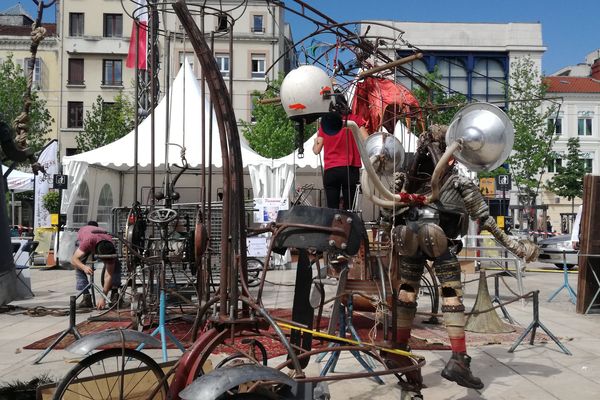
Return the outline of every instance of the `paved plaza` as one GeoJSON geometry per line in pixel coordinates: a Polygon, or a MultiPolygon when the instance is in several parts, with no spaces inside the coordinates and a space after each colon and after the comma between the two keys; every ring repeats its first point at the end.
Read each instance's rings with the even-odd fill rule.
{"type": "MultiPolygon", "coordinates": [[[[596,399],[600,398],[600,315],[582,315],[575,313],[575,306],[570,302],[566,291],[562,291],[551,303],[547,302],[549,295],[563,283],[562,273],[542,272],[527,272],[524,279],[525,291],[540,289],[540,319],[564,344],[574,355],[566,355],[551,341],[543,344],[537,340],[532,347],[527,340],[512,353],[507,352],[510,344],[471,347],[469,351],[473,359],[472,370],[486,385],[480,392],[460,387],[442,378],[440,372],[450,355],[450,351],[417,351],[426,357],[427,363],[423,370],[424,382],[427,387],[423,392],[425,399],[596,399]]],[[[74,294],[74,271],[65,269],[45,270],[34,269],[31,274],[32,288],[36,296],[32,299],[12,302],[17,309],[0,314],[0,381],[28,380],[45,373],[59,380],[73,364],[68,362],[70,354],[62,350],[54,350],[38,365],[32,365],[32,361],[39,355],[39,350],[23,350],[23,346],[68,328],[68,317],[50,314],[34,317],[23,312],[34,307],[68,308],[69,295],[74,294]]],[[[385,377],[386,385],[379,385],[368,379],[338,382],[329,384],[333,399],[400,399],[400,392],[392,377],[385,377]]],[[[270,307],[290,308],[294,287],[266,285],[265,306],[270,307]]],[[[527,326],[532,320],[532,302],[516,302],[507,306],[509,313],[521,326],[527,326]]],[[[294,282],[295,270],[269,271],[268,281],[286,283],[294,282]]],[[[338,365],[337,372],[356,372],[361,366],[350,356],[344,356],[338,365]]],[[[477,281],[466,284],[465,304],[469,310],[473,304],[477,291],[477,281]]],[[[557,271],[552,265],[536,263],[531,267],[557,271]]],[[[569,282],[576,289],[578,274],[569,274],[569,282]]],[[[314,373],[323,365],[312,362],[308,371],[314,373]]],[[[160,360],[159,350],[148,350],[149,354],[160,360]]],[[[169,356],[174,359],[179,355],[177,350],[169,350],[169,356]]],[[[89,314],[77,314],[78,323],[88,317],[89,314]]],[[[516,281],[508,280],[509,285],[516,291],[516,281]]],[[[501,293],[504,299],[510,299],[506,290],[501,293]]],[[[477,275],[466,275],[466,280],[474,279],[477,275]]]]}

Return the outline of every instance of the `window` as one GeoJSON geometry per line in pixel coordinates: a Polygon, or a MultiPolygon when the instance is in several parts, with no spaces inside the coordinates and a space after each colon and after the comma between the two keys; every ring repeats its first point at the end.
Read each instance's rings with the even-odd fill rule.
{"type": "Polygon", "coordinates": [[[69,13],[69,36],[74,37],[80,37],[84,35],[84,13],[69,13]]]}
{"type": "Polygon", "coordinates": [[[72,58],[68,62],[68,85],[84,85],[84,59],[72,58]]]}
{"type": "Polygon", "coordinates": [[[562,165],[562,159],[560,158],[555,158],[557,159],[552,159],[548,161],[547,170],[548,173],[557,173],[562,165]]]}
{"type": "Polygon", "coordinates": [[[592,134],[592,118],[590,117],[579,117],[578,120],[578,135],[581,136],[591,136],[592,134]]]}
{"type": "Polygon", "coordinates": [[[67,116],[67,128],[83,128],[83,102],[68,102],[67,105],[68,110],[67,111],[68,115],[67,116]]]}
{"type": "Polygon", "coordinates": [[[496,101],[501,102],[505,101],[505,75],[502,63],[496,59],[490,58],[478,59],[474,67],[472,75],[472,94],[475,99],[483,101],[496,101]]]}
{"type": "Polygon", "coordinates": [[[228,29],[228,22],[227,15],[223,14],[222,14],[217,17],[218,18],[216,31],[219,32],[226,32],[228,29]]]}
{"type": "Polygon", "coordinates": [[[264,26],[263,24],[264,20],[264,16],[262,15],[254,15],[253,14],[252,19],[253,24],[251,30],[255,33],[264,33],[264,26]]]}
{"type": "Polygon", "coordinates": [[[187,60],[187,61],[190,67],[193,71],[194,64],[194,60],[195,56],[193,52],[179,52],[179,67],[180,69],[183,64],[184,60],[188,59],[187,60]]]}
{"type": "Polygon", "coordinates": [[[562,118],[551,118],[549,119],[548,120],[548,131],[553,133],[558,136],[562,134],[562,118]]]}
{"type": "MultiPolygon", "coordinates": [[[[40,58],[36,58],[35,61],[33,73],[33,78],[32,82],[35,89],[40,89],[41,87],[41,66],[42,66],[40,58]]],[[[24,67],[24,74],[27,79],[28,76],[29,63],[31,59],[32,58],[25,58],[24,67]]]]}
{"type": "Polygon", "coordinates": [[[111,188],[109,184],[104,184],[101,190],[98,202],[97,215],[97,221],[102,228],[108,229],[109,227],[112,212],[113,204],[113,197],[111,188]]]}
{"type": "Polygon", "coordinates": [[[85,180],[83,180],[80,185],[78,189],[76,199],[75,199],[72,217],[74,226],[81,226],[85,225],[88,220],[89,198],[89,189],[87,184],[85,180]]]}
{"type": "Polygon", "coordinates": [[[585,172],[591,174],[593,171],[593,159],[591,158],[587,158],[583,159],[585,167],[585,172]]]}
{"type": "Polygon", "coordinates": [[[102,84],[112,86],[122,86],[122,60],[103,60],[103,77],[102,84]]]}
{"type": "Polygon", "coordinates": [[[462,61],[458,58],[442,58],[437,65],[441,78],[439,81],[442,85],[444,90],[451,95],[453,94],[460,93],[466,95],[468,94],[467,71],[462,61]]]}
{"type": "MultiPolygon", "coordinates": [[[[427,75],[429,71],[428,71],[425,63],[421,60],[416,60],[403,66],[415,76],[421,78],[427,75]]],[[[410,90],[415,89],[421,87],[411,79],[398,71],[397,78],[399,82],[410,90]]]]}
{"type": "Polygon", "coordinates": [[[123,19],[122,14],[104,14],[103,37],[122,37],[122,31],[123,19]]]}
{"type": "Polygon", "coordinates": [[[265,78],[265,54],[251,54],[251,78],[265,78]]]}
{"type": "Polygon", "coordinates": [[[217,53],[215,56],[219,69],[221,73],[224,77],[228,77],[230,73],[230,59],[228,54],[222,53],[217,53]]]}

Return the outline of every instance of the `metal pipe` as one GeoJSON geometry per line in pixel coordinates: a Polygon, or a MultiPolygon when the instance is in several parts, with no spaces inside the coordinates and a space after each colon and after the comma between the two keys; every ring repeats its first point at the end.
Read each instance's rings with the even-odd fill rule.
{"type": "Polygon", "coordinates": [[[418,53],[411,55],[391,62],[363,71],[358,75],[358,80],[372,75],[379,72],[394,68],[399,66],[422,58],[424,53],[418,53]]]}

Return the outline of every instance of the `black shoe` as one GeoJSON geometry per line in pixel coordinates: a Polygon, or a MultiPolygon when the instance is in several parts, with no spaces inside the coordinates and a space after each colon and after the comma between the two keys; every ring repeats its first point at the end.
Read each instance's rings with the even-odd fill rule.
{"type": "Polygon", "coordinates": [[[121,295],[120,297],[119,291],[113,289],[111,292],[110,301],[111,305],[114,304],[118,303],[118,307],[120,308],[124,308],[129,307],[130,303],[130,302],[126,301],[121,295]]]}
{"type": "Polygon", "coordinates": [[[481,380],[473,375],[470,369],[470,364],[471,358],[465,353],[453,353],[451,358],[446,365],[441,374],[446,379],[455,382],[459,385],[465,387],[479,390],[485,387],[481,380]]]}
{"type": "Polygon", "coordinates": [[[83,293],[81,302],[77,304],[77,309],[89,309],[93,308],[91,294],[84,294],[83,293]]]}

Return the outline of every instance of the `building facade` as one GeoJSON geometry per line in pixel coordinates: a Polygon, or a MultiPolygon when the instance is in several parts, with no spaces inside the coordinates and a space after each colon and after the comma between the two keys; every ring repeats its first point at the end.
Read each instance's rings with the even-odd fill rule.
{"type": "MultiPolygon", "coordinates": [[[[237,120],[250,121],[253,107],[253,93],[257,91],[262,92],[267,88],[267,82],[277,79],[280,74],[285,74],[296,64],[295,51],[288,51],[291,47],[291,29],[284,19],[284,10],[263,0],[250,0],[241,8],[239,0],[215,0],[203,1],[193,0],[186,3],[193,14],[197,25],[206,32],[205,38],[213,50],[219,68],[231,93],[237,120]],[[200,4],[206,4],[207,8],[203,18],[198,12],[200,4]]],[[[167,43],[170,47],[170,63],[171,79],[173,79],[182,63],[187,59],[191,64],[197,79],[201,80],[202,71],[189,41],[184,39],[184,30],[174,13],[165,13],[161,21],[167,34],[173,35],[171,41],[165,36],[159,38],[162,49],[166,49],[167,43]]],[[[163,64],[168,62],[164,57],[167,53],[163,50],[163,64]]]]}
{"type": "Polygon", "coordinates": [[[57,23],[60,42],[60,55],[58,80],[61,86],[60,101],[61,106],[58,122],[60,133],[60,156],[76,154],[77,150],[76,137],[84,128],[83,123],[86,113],[96,101],[97,97],[101,96],[104,103],[109,103],[121,92],[132,98],[134,93],[134,70],[125,68],[125,64],[128,52],[132,21],[129,16],[133,11],[133,3],[108,0],[64,0],[57,3],[57,23]]]}
{"type": "MultiPolygon", "coordinates": [[[[551,178],[556,173],[558,165],[564,165],[563,161],[567,153],[567,142],[569,138],[577,137],[580,141],[580,150],[588,173],[596,174],[600,173],[600,48],[586,55],[586,62],[565,67],[545,79],[548,86],[548,96],[555,98],[560,103],[560,108],[556,116],[549,121],[555,132],[553,148],[558,157],[549,162],[547,178],[551,178]]],[[[551,218],[556,221],[560,221],[561,228],[568,224],[572,213],[571,201],[549,192],[544,192],[543,201],[552,206],[551,218]]],[[[575,199],[575,205],[581,204],[581,199],[575,199]]]]}
{"type": "MultiPolygon", "coordinates": [[[[131,35],[132,16],[137,5],[131,1],[97,0],[63,0],[59,6],[59,35],[61,39],[61,54],[62,112],[59,119],[61,138],[61,154],[68,155],[77,151],[75,137],[81,131],[85,114],[100,95],[107,104],[121,91],[133,99],[135,92],[135,70],[125,67],[131,35]]],[[[285,49],[289,48],[291,33],[289,25],[284,22],[283,10],[260,0],[249,0],[244,8],[235,0],[186,1],[197,24],[205,29],[207,42],[212,43],[216,60],[228,86],[232,87],[232,98],[237,120],[249,121],[251,117],[253,92],[266,90],[266,79],[275,80],[279,73],[285,73],[294,59],[293,52],[283,54],[285,49]],[[204,17],[200,15],[200,5],[206,5],[204,17]]],[[[163,96],[168,85],[166,79],[172,81],[185,60],[191,64],[197,80],[201,80],[202,72],[198,61],[179,21],[173,11],[160,9],[158,13],[159,29],[157,37],[159,61],[158,70],[159,87],[158,99],[163,96]]]]}
{"type": "MultiPolygon", "coordinates": [[[[528,56],[534,63],[541,76],[541,64],[542,56],[546,48],[543,44],[541,24],[536,23],[435,23],[385,21],[376,21],[402,31],[401,35],[396,31],[384,26],[366,23],[362,24],[361,31],[364,35],[368,31],[369,37],[381,38],[379,49],[386,53],[392,59],[400,58],[413,53],[416,47],[424,53],[423,58],[403,66],[416,76],[421,78],[436,70],[440,76],[439,82],[449,94],[459,93],[466,96],[467,100],[492,102],[502,107],[506,106],[505,86],[510,76],[510,65],[518,58],[528,56]]],[[[409,89],[415,88],[417,84],[405,75],[399,73],[397,79],[409,89]]]]}
{"type": "MultiPolygon", "coordinates": [[[[56,78],[59,74],[60,45],[56,30],[56,25],[43,23],[46,30],[46,36],[41,42],[38,48],[34,69],[32,90],[36,91],[40,98],[46,101],[46,106],[53,120],[49,139],[58,138],[58,122],[60,111],[60,84],[56,78]]],[[[28,61],[31,56],[31,26],[34,20],[19,3],[1,12],[0,13],[0,63],[12,56],[13,62],[21,66],[26,77],[28,61]]]]}

